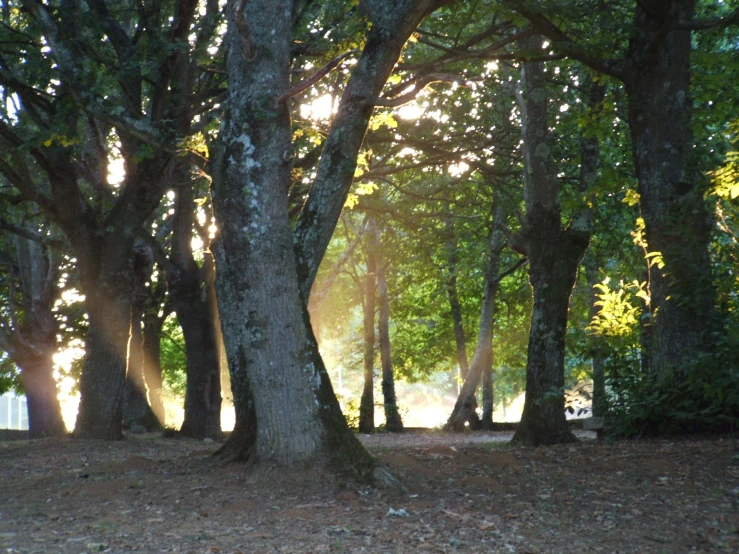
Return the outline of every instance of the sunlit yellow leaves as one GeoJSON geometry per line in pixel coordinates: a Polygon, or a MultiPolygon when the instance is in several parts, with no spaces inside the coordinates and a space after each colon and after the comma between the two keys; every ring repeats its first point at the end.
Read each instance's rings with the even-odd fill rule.
{"type": "Polygon", "coordinates": [[[592,333],[612,337],[629,335],[636,328],[642,308],[633,304],[633,298],[641,298],[648,306],[650,299],[646,286],[646,282],[639,282],[635,280],[626,284],[621,280],[616,288],[609,287],[610,279],[606,277],[602,283],[595,284],[597,300],[594,305],[601,307],[599,311],[593,318],[587,329],[592,333]]]}
{"type": "Polygon", "coordinates": [[[630,206],[638,205],[640,201],[640,197],[639,193],[632,189],[627,189],[624,197],[622,202],[630,206]]]}
{"type": "Polygon", "coordinates": [[[192,152],[200,155],[205,158],[208,158],[209,152],[203,133],[196,133],[196,134],[183,138],[178,144],[178,150],[182,156],[192,152]]]}
{"type": "Polygon", "coordinates": [[[715,185],[715,193],[719,196],[724,198],[735,199],[739,196],[739,151],[733,151],[726,154],[726,164],[722,167],[712,173],[715,185]]]}
{"type": "Polygon", "coordinates": [[[357,187],[354,192],[350,193],[344,203],[344,207],[351,210],[358,205],[360,198],[358,197],[372,194],[378,187],[378,185],[371,183],[360,183],[357,187]]]}
{"type": "Polygon", "coordinates": [[[79,140],[75,138],[69,138],[64,135],[54,134],[42,143],[44,147],[48,148],[52,146],[56,142],[63,147],[68,147],[73,145],[79,142],[79,140]]]}
{"type": "Polygon", "coordinates": [[[373,116],[369,124],[369,130],[375,131],[379,129],[384,126],[392,129],[397,128],[398,124],[391,112],[376,112],[373,116]]]}

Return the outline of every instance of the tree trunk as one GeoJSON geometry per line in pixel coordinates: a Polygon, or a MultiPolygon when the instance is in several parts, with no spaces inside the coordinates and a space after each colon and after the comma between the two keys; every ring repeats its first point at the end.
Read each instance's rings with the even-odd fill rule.
{"type": "Polygon", "coordinates": [[[67,432],[62,416],[56,383],[53,376],[53,361],[52,356],[57,347],[54,347],[53,351],[48,355],[25,360],[19,363],[22,375],[26,397],[29,422],[29,438],[37,438],[63,435],[67,432]]]}
{"type": "Polygon", "coordinates": [[[107,232],[96,241],[87,236],[81,237],[79,242],[72,241],[78,264],[88,317],[88,325],[82,374],[80,378],[80,402],[74,437],[86,439],[120,440],[123,436],[122,431],[123,400],[125,385],[127,352],[130,329],[133,283],[133,232],[122,234],[107,232]]]}
{"type": "MultiPolygon", "coordinates": [[[[22,323],[15,330],[0,330],[0,346],[20,368],[27,400],[30,438],[61,435],[66,432],[53,373],[53,356],[58,349],[57,338],[58,324],[51,310],[57,295],[57,268],[50,254],[39,243],[15,235],[14,240],[16,249],[21,289],[23,293],[24,307],[22,323]]],[[[15,277],[11,270],[8,280],[13,284],[15,277]]],[[[18,315],[11,314],[11,321],[18,315]]]]}
{"type": "Polygon", "coordinates": [[[287,190],[290,182],[291,130],[288,108],[275,102],[280,94],[290,88],[290,54],[293,2],[289,0],[247,2],[243,14],[234,14],[241,1],[231,0],[228,6],[228,29],[225,41],[228,53],[229,98],[218,143],[215,148],[213,202],[220,229],[219,245],[216,249],[218,303],[226,346],[231,367],[233,390],[237,413],[248,414],[251,394],[257,423],[253,450],[254,470],[269,468],[272,464],[322,467],[366,481],[374,479],[375,462],[350,430],[338,404],[312,332],[306,306],[299,290],[292,230],[288,218],[287,190]],[[247,49],[238,30],[247,20],[250,26],[249,45],[247,49]]]}
{"type": "MultiPolygon", "coordinates": [[[[130,299],[123,297],[111,297],[106,294],[93,292],[88,288],[86,292],[86,305],[88,309],[88,330],[86,339],[84,364],[79,386],[80,390],[80,401],[74,436],[78,438],[89,439],[118,440],[122,438],[122,410],[126,371],[126,353],[130,327],[130,299]]],[[[104,287],[109,282],[106,278],[102,283],[104,287]]]]}
{"type": "MultiPolygon", "coordinates": [[[[605,358],[602,347],[602,338],[594,334],[590,338],[590,345],[592,369],[593,388],[592,401],[592,417],[602,417],[606,415],[607,409],[607,401],[605,385],[605,358]]],[[[592,251],[585,257],[585,263],[590,302],[589,317],[591,322],[599,314],[601,307],[595,303],[599,301],[595,287],[600,282],[598,272],[598,263],[592,251]]]]}
{"type": "MultiPolygon", "coordinates": [[[[587,211],[575,212],[568,228],[562,229],[559,201],[559,184],[551,159],[548,126],[548,101],[546,76],[542,62],[524,62],[522,72],[522,88],[517,93],[522,115],[524,172],[524,193],[526,212],[521,231],[513,242],[529,259],[529,280],[533,289],[533,305],[528,350],[525,404],[521,420],[512,442],[530,446],[570,442],[576,440],[567,426],[564,408],[564,369],[565,341],[570,297],[575,283],[577,270],[589,243],[590,217],[587,211]]],[[[598,145],[594,140],[582,140],[580,187],[582,192],[596,180],[598,166],[598,145]]],[[[542,40],[536,36],[522,41],[527,48],[540,48],[542,40]]],[[[592,105],[598,98],[593,87],[588,102],[592,105]]]]}
{"type": "Polygon", "coordinates": [[[363,308],[364,324],[364,379],[363,390],[360,403],[359,424],[359,432],[368,434],[374,432],[374,371],[375,349],[375,330],[374,326],[375,318],[376,274],[377,269],[376,262],[376,222],[374,218],[370,218],[367,226],[368,246],[363,308]]]}
{"type": "MultiPolygon", "coordinates": [[[[470,371],[467,375],[452,412],[445,426],[446,430],[463,431],[466,423],[473,429],[479,429],[482,425],[476,411],[477,406],[476,393],[481,376],[489,375],[489,398],[483,398],[484,404],[487,399],[489,406],[489,423],[488,428],[492,428],[492,396],[493,334],[495,322],[495,302],[500,282],[500,256],[505,243],[505,236],[498,227],[505,223],[505,213],[503,207],[499,205],[492,223],[492,229],[489,247],[489,256],[485,274],[485,280],[480,318],[480,325],[477,344],[470,371]]],[[[487,415],[483,411],[483,424],[487,415]]]]}
{"type": "MultiPolygon", "coordinates": [[[[445,220],[446,241],[447,267],[448,274],[446,280],[446,288],[449,299],[454,332],[457,356],[457,360],[459,367],[459,376],[462,381],[465,380],[469,371],[469,366],[466,347],[466,339],[463,324],[463,316],[457,288],[458,257],[456,239],[453,222],[450,214],[445,220]]],[[[448,203],[445,210],[449,211],[448,203]]]]}
{"type": "Polygon", "coordinates": [[[480,424],[482,430],[487,431],[493,430],[494,395],[494,379],[492,363],[489,367],[484,368],[482,379],[482,414],[480,424]]]}
{"type": "Polygon", "coordinates": [[[134,287],[130,320],[130,331],[127,354],[127,368],[123,412],[123,427],[133,432],[161,430],[162,425],[149,404],[144,371],[145,356],[143,346],[143,339],[141,327],[145,302],[150,292],[148,284],[152,272],[153,262],[151,251],[139,243],[134,250],[134,287]]]}
{"type": "Polygon", "coordinates": [[[176,193],[172,252],[166,273],[171,301],[183,331],[187,361],[186,373],[187,381],[185,400],[185,414],[180,433],[186,436],[199,439],[208,438],[219,440],[221,436],[220,417],[221,413],[220,364],[215,302],[213,295],[214,289],[206,282],[205,275],[212,271],[213,260],[207,254],[202,271],[194,260],[191,244],[195,205],[192,187],[180,187],[176,193]]]}
{"type": "Polygon", "coordinates": [[[406,42],[424,18],[438,4],[433,0],[397,0],[393,2],[379,2],[375,0],[366,0],[363,4],[369,11],[372,25],[360,58],[353,70],[339,104],[338,111],[324,145],[316,177],[295,228],[295,243],[301,292],[307,302],[313,282],[340,215],[353,180],[357,159],[375,103],[394,67],[406,42]]]}
{"type": "MultiPolygon", "coordinates": [[[[382,256],[378,247],[377,256],[377,286],[379,310],[378,321],[378,339],[380,350],[382,374],[381,386],[383,395],[383,401],[386,423],[386,430],[390,432],[403,432],[403,424],[397,403],[393,370],[391,356],[391,346],[389,330],[389,301],[383,256],[382,256]]],[[[379,248],[379,230],[376,230],[377,237],[376,242],[379,248]]]]}
{"type": "Polygon", "coordinates": [[[220,418],[221,404],[219,352],[213,322],[208,313],[208,307],[200,303],[199,299],[188,305],[181,300],[173,301],[183,332],[187,361],[187,385],[185,399],[185,417],[180,432],[185,436],[198,439],[209,438],[216,440],[220,439],[221,433],[220,418]]]}
{"type": "MultiPolygon", "coordinates": [[[[165,312],[160,318],[159,313],[162,298],[149,304],[143,315],[143,343],[144,363],[143,368],[145,381],[147,385],[149,403],[155,415],[162,425],[166,425],[165,412],[162,395],[161,341],[161,335],[164,322],[168,314],[165,312]]],[[[158,287],[153,294],[154,298],[158,298],[157,292],[165,287],[158,287]]]]}
{"type": "Polygon", "coordinates": [[[661,253],[665,265],[662,270],[654,263],[649,270],[652,314],[649,366],[665,383],[682,374],[684,369],[711,352],[710,336],[713,329],[715,299],[709,255],[709,245],[713,218],[704,198],[709,182],[694,163],[692,120],[693,107],[690,92],[690,71],[691,31],[676,29],[663,33],[675,20],[690,21],[694,15],[694,0],[679,0],[675,2],[659,2],[648,8],[637,2],[634,21],[635,30],[629,44],[627,73],[625,83],[629,101],[629,122],[636,173],[639,183],[640,203],[649,251],[661,253]]]}

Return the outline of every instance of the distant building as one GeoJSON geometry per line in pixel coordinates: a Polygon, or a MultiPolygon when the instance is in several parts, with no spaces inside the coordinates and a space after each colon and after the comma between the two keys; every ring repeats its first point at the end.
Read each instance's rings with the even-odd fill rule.
{"type": "Polygon", "coordinates": [[[29,430],[28,422],[27,401],[25,396],[16,396],[14,393],[10,392],[0,395],[0,429],[23,430],[29,430]]]}

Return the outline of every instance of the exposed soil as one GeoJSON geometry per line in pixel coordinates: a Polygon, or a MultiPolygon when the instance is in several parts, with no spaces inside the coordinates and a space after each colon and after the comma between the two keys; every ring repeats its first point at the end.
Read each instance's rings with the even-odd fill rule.
{"type": "Polygon", "coordinates": [[[64,440],[0,441],[0,551],[16,553],[161,552],[203,553],[436,552],[588,552],[623,553],[739,552],[739,465],[731,438],[671,441],[597,442],[583,432],[580,444],[532,449],[508,447],[506,433],[376,435],[362,439],[369,449],[399,477],[407,490],[379,491],[346,486],[308,473],[275,475],[269,484],[252,482],[243,465],[218,463],[211,456],[218,444],[140,435],[115,443],[64,440]]]}

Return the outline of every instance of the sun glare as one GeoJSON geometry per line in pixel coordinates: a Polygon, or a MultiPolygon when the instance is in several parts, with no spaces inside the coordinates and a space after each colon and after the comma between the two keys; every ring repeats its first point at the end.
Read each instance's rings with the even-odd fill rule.
{"type": "Polygon", "coordinates": [[[300,114],[303,118],[317,121],[330,119],[333,114],[336,110],[334,104],[332,95],[326,94],[313,99],[311,102],[300,105],[300,114]]]}
{"type": "Polygon", "coordinates": [[[404,120],[418,120],[424,113],[426,109],[414,102],[409,103],[404,105],[397,110],[398,117],[404,120]]]}
{"type": "Polygon", "coordinates": [[[108,168],[108,183],[113,186],[120,186],[124,179],[125,175],[124,163],[122,158],[114,158],[109,161],[108,168]]]}

